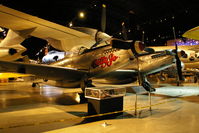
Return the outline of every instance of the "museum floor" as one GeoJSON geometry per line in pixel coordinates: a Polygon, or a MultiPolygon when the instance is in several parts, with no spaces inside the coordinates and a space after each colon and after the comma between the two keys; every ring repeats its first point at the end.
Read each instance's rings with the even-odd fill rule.
{"type": "MultiPolygon", "coordinates": [[[[40,132],[59,133],[67,132],[72,133],[80,132],[83,133],[108,133],[112,132],[117,133],[125,132],[148,133],[191,133],[197,133],[199,130],[199,83],[187,83],[177,87],[178,86],[167,84],[160,84],[156,85],[156,92],[151,95],[151,112],[149,105],[149,95],[143,90],[139,91],[137,95],[137,115],[135,115],[135,106],[136,90],[126,92],[128,92],[126,96],[124,96],[124,109],[123,114],[113,119],[109,119],[90,122],[85,119],[87,112],[87,103],[76,104],[79,102],[79,96],[77,92],[81,92],[81,89],[64,89],[42,84],[35,88],[31,87],[31,82],[11,82],[9,83],[0,83],[0,133],[14,133],[18,132],[23,133],[36,133],[40,132]]],[[[136,84],[120,85],[120,87],[124,87],[128,88],[136,84]]],[[[98,86],[102,86],[102,84],[98,84],[98,86]]]]}

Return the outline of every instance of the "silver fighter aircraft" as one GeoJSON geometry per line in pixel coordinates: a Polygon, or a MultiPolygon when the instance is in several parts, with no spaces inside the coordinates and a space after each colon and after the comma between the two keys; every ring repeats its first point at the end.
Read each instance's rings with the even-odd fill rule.
{"type": "MultiPolygon", "coordinates": [[[[140,54],[136,58],[131,60],[129,64],[117,70],[106,73],[105,74],[101,73],[98,75],[96,75],[90,79],[93,81],[101,82],[99,83],[118,84],[123,84],[130,83],[137,80],[138,74],[140,78],[140,83],[147,89],[148,89],[152,88],[148,81],[147,80],[146,76],[149,74],[151,74],[162,71],[163,70],[174,65],[173,62],[175,62],[173,55],[175,55],[172,51],[164,50],[166,51],[162,51],[151,53],[147,53],[147,52],[140,54]]],[[[42,58],[43,62],[42,63],[56,62],[56,61],[68,56],[65,52],[61,52],[51,51],[50,52],[42,58]]],[[[104,62],[103,61],[104,56],[103,58],[99,58],[101,59],[100,62],[104,62]]],[[[103,67],[105,66],[105,62],[102,66],[103,67]]]]}
{"type": "Polygon", "coordinates": [[[23,39],[29,36],[34,36],[43,39],[47,40],[50,45],[59,50],[64,51],[72,51],[72,54],[69,55],[60,60],[54,62],[48,65],[44,64],[36,64],[13,62],[4,61],[0,61],[0,70],[5,71],[22,73],[33,74],[41,78],[49,80],[56,80],[58,86],[73,87],[80,86],[84,92],[85,88],[93,78],[102,77],[107,74],[115,71],[119,69],[124,69],[128,72],[130,70],[141,71],[142,75],[144,75],[142,79],[142,84],[146,90],[151,91],[151,86],[147,81],[144,76],[147,74],[152,73],[170,66],[174,60],[173,52],[169,51],[165,51],[158,53],[143,53],[144,47],[141,41],[125,41],[113,38],[105,33],[95,30],[87,28],[80,28],[72,29],[26,14],[9,8],[1,5],[0,8],[0,16],[2,19],[0,22],[0,26],[13,30],[16,33],[22,33],[15,35],[20,38],[22,36],[23,39]]]}

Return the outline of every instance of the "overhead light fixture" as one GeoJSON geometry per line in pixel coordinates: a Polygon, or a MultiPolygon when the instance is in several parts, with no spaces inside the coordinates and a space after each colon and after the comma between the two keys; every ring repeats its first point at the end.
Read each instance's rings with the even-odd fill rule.
{"type": "Polygon", "coordinates": [[[104,4],[101,5],[103,6],[101,7],[106,8],[106,5],[104,4]]]}
{"type": "Polygon", "coordinates": [[[82,10],[79,14],[80,19],[81,18],[85,18],[85,14],[82,10]]]}

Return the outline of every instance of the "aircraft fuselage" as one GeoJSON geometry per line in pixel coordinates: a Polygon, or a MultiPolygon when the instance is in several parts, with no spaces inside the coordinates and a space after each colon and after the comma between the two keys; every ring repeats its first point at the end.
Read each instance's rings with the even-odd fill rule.
{"type": "Polygon", "coordinates": [[[130,62],[134,57],[131,50],[125,50],[121,49],[113,48],[109,45],[108,46],[104,46],[99,48],[94,49],[88,52],[86,52],[80,55],[74,56],[69,58],[67,57],[63,59],[53,63],[51,65],[66,67],[75,68],[79,70],[85,70],[89,71],[89,77],[91,77],[101,75],[125,66],[129,64],[130,62]]]}
{"type": "Polygon", "coordinates": [[[138,68],[139,68],[139,71],[144,74],[149,74],[153,73],[158,72],[171,66],[174,61],[174,56],[168,55],[164,50],[163,52],[151,54],[150,55],[142,56],[138,57],[138,60],[134,60],[131,64],[131,65],[128,66],[129,69],[138,70],[138,68]],[[132,64],[136,64],[140,66],[139,67],[138,66],[132,64]]]}

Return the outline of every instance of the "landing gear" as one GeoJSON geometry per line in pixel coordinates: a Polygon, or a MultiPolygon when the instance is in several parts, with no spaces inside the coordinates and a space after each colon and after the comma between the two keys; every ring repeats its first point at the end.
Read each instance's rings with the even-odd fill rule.
{"type": "Polygon", "coordinates": [[[84,76],[84,79],[83,77],[80,83],[80,87],[83,93],[84,91],[85,93],[85,88],[88,87],[96,87],[92,84],[92,80],[88,79],[87,76],[84,76]]]}
{"type": "Polygon", "coordinates": [[[86,81],[84,80],[82,80],[80,84],[80,87],[83,93],[85,92],[86,85],[86,81]]]}
{"type": "Polygon", "coordinates": [[[82,93],[78,95],[80,95],[80,103],[88,102],[87,101],[87,99],[85,97],[85,88],[88,87],[94,87],[93,83],[92,85],[92,80],[88,79],[88,77],[86,74],[81,80],[80,85],[80,89],[81,87],[82,93]]]}
{"type": "Polygon", "coordinates": [[[47,82],[49,80],[47,79],[43,79],[44,82],[47,82]]]}
{"type": "Polygon", "coordinates": [[[155,87],[154,89],[149,82],[148,83],[147,79],[145,75],[140,75],[141,80],[140,78],[141,84],[144,88],[146,91],[150,92],[154,92],[155,91],[155,87]]]}
{"type": "Polygon", "coordinates": [[[177,80],[176,83],[177,86],[180,86],[181,82],[180,84],[180,81],[177,80]]]}
{"type": "Polygon", "coordinates": [[[96,87],[92,84],[92,80],[87,80],[85,84],[86,84],[87,87],[96,87]]]}
{"type": "Polygon", "coordinates": [[[142,85],[146,91],[150,92],[154,92],[155,90],[156,89],[152,87],[148,81],[144,81],[143,80],[142,85]]]}
{"type": "Polygon", "coordinates": [[[39,83],[37,82],[33,82],[32,85],[32,87],[40,87],[39,83]]]}
{"type": "Polygon", "coordinates": [[[161,74],[162,75],[158,75],[158,79],[161,81],[166,81],[166,77],[165,76],[161,74]]]}
{"type": "Polygon", "coordinates": [[[92,81],[91,80],[86,79],[88,78],[83,78],[80,83],[80,87],[82,91],[82,93],[79,93],[80,99],[80,103],[84,103],[88,101],[87,100],[85,97],[85,89],[88,85],[88,83],[90,83],[89,81],[91,81],[91,83],[92,85],[92,81]]]}
{"type": "Polygon", "coordinates": [[[197,83],[198,81],[198,80],[197,76],[194,76],[194,83],[197,83]]]}

